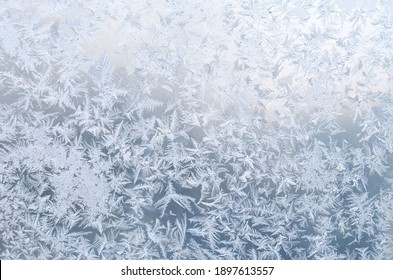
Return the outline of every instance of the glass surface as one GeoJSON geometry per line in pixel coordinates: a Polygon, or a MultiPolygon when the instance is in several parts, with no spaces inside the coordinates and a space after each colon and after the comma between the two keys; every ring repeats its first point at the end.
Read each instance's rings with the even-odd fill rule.
{"type": "Polygon", "coordinates": [[[270,1],[247,0],[243,1],[3,1],[0,5],[0,259],[393,259],[393,95],[393,4],[392,0],[270,1]]]}

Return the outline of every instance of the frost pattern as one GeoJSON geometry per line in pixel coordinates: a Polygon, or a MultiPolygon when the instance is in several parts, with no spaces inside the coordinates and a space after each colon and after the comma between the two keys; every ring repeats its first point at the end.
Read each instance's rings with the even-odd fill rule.
{"type": "Polygon", "coordinates": [[[114,1],[1,1],[0,16],[0,259],[393,259],[393,2],[389,0],[363,1],[336,0],[324,1],[296,0],[192,1],[160,0],[114,1]]]}

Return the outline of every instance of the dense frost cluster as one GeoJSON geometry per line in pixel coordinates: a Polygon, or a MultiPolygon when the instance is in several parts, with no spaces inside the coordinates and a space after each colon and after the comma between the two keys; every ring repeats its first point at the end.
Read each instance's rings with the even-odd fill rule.
{"type": "Polygon", "coordinates": [[[201,0],[73,1],[69,0],[11,1],[0,0],[0,259],[378,259],[393,259],[393,0],[265,0],[221,1],[201,0]]]}

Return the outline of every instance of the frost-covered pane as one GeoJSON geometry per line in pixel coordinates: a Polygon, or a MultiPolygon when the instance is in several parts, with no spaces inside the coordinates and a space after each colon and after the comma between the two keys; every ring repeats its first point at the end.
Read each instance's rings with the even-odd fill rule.
{"type": "Polygon", "coordinates": [[[0,1],[0,259],[393,259],[393,0],[270,1],[266,0],[224,1],[148,1],[0,1]]]}

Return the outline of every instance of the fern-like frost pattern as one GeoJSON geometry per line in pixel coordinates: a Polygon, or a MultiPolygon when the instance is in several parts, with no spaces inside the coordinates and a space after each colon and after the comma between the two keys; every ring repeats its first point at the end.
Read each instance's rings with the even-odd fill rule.
{"type": "Polygon", "coordinates": [[[0,259],[393,259],[393,1],[305,0],[183,1],[169,0],[67,1],[10,1],[2,0],[0,7],[0,259]]]}

